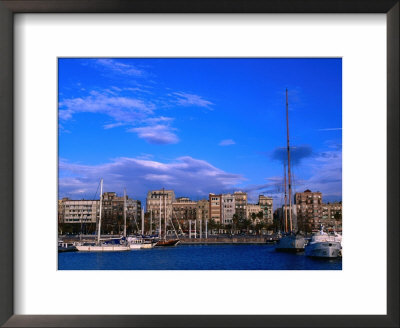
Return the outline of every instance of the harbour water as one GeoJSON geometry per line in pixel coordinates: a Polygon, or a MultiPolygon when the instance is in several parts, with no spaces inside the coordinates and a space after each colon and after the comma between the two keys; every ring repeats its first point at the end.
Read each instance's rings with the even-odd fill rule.
{"type": "Polygon", "coordinates": [[[275,245],[261,244],[224,244],[222,245],[179,245],[175,247],[166,247],[119,252],[99,253],[80,252],[58,253],[58,270],[342,270],[342,259],[317,259],[308,257],[303,253],[284,253],[275,251],[275,245]]]}

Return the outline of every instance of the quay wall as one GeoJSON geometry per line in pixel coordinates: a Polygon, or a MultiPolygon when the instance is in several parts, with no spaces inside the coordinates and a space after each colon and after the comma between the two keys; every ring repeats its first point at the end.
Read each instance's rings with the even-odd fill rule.
{"type": "Polygon", "coordinates": [[[190,238],[192,239],[186,238],[180,238],[180,243],[183,244],[262,244],[266,243],[266,238],[264,237],[258,237],[254,236],[254,237],[220,237],[198,238],[190,238]]]}

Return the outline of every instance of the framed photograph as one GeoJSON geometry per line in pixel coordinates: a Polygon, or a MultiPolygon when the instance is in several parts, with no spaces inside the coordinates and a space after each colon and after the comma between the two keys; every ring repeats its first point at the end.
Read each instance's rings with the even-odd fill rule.
{"type": "Polygon", "coordinates": [[[4,326],[284,326],[398,326],[398,290],[399,102],[398,89],[399,1],[301,2],[290,0],[282,2],[181,2],[93,1],[85,4],[65,1],[1,1],[1,86],[2,118],[1,195],[3,214],[0,224],[2,255],[0,321],[4,326]]]}

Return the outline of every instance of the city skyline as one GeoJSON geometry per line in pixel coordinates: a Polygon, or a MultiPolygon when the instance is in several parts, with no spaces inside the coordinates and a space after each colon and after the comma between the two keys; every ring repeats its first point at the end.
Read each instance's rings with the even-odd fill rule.
{"type": "Polygon", "coordinates": [[[293,194],[307,189],[323,192],[325,202],[341,200],[342,176],[341,150],[342,144],[342,74],[341,59],[134,59],[87,59],[59,58],[59,198],[92,199],[96,191],[100,178],[104,179],[105,190],[122,194],[125,187],[130,197],[144,201],[147,191],[164,188],[175,190],[176,194],[194,199],[208,198],[208,193],[232,193],[240,190],[248,193],[250,202],[255,203],[259,194],[270,195],[278,206],[283,200],[283,163],[286,153],[285,88],[289,93],[290,136],[292,149],[292,167],[294,175],[293,194]]]}

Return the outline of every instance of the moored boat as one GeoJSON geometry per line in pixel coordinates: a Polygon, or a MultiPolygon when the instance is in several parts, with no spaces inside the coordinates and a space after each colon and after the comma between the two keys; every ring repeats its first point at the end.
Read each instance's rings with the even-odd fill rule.
{"type": "MultiPolygon", "coordinates": [[[[106,241],[100,242],[101,229],[102,209],[102,199],[103,183],[103,179],[101,179],[100,184],[100,199],[99,214],[99,218],[97,236],[97,243],[92,243],[84,242],[76,245],[76,250],[84,252],[110,252],[125,251],[129,251],[130,247],[121,238],[115,239],[111,239],[106,241]]],[[[125,225],[126,227],[126,222],[125,225]]]]}
{"type": "Polygon", "coordinates": [[[291,252],[303,252],[305,248],[305,244],[306,244],[304,236],[303,236],[299,234],[291,234],[286,236],[285,236],[280,239],[276,247],[277,252],[278,251],[291,252]]]}
{"type": "Polygon", "coordinates": [[[336,258],[341,256],[342,252],[341,241],[335,236],[329,235],[323,231],[322,224],[320,231],[314,234],[305,249],[305,254],[310,257],[329,258],[336,258]]]}
{"type": "Polygon", "coordinates": [[[284,165],[284,184],[285,202],[284,207],[285,225],[284,230],[289,233],[281,238],[278,243],[276,247],[276,251],[295,252],[300,252],[304,251],[306,241],[303,235],[295,233],[295,229],[293,224],[292,215],[292,193],[291,170],[290,154],[289,131],[289,122],[288,99],[288,91],[286,88],[286,116],[287,138],[287,148],[288,188],[289,193],[288,195],[289,205],[287,209],[286,179],[286,165],[284,165]],[[288,228],[288,213],[289,215],[289,220],[290,228],[288,228]]]}
{"type": "Polygon", "coordinates": [[[175,246],[181,241],[178,239],[172,239],[168,240],[159,240],[155,245],[156,247],[165,246],[163,247],[171,246],[175,246]]]}
{"type": "Polygon", "coordinates": [[[73,252],[77,251],[77,250],[76,246],[72,243],[62,242],[64,241],[59,241],[58,244],[58,251],[59,253],[64,252],[73,252]]]}

